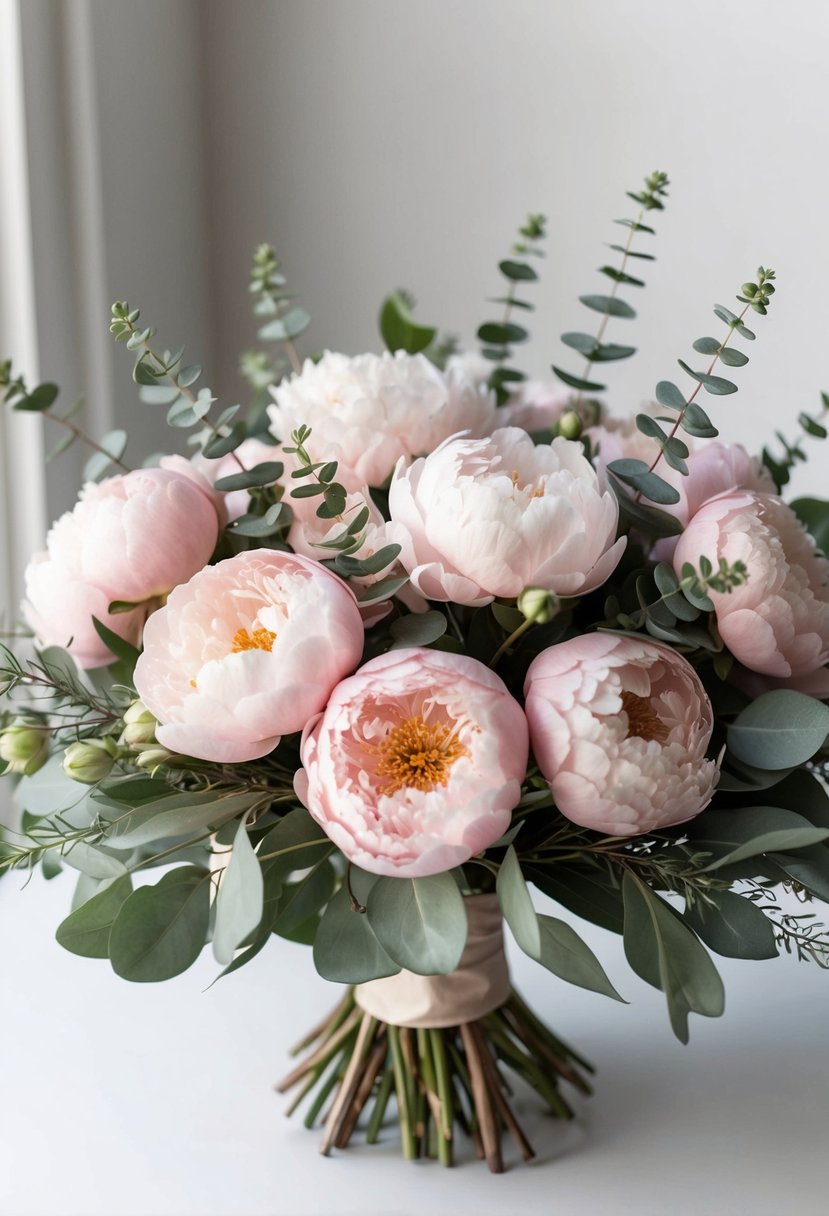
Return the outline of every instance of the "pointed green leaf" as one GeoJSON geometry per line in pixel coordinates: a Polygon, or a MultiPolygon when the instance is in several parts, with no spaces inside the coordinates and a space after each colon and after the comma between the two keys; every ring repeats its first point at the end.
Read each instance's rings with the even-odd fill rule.
{"type": "Polygon", "coordinates": [[[237,830],[231,852],[219,885],[212,945],[214,956],[220,964],[226,965],[231,962],[237,949],[258,926],[262,918],[264,894],[263,878],[261,868],[249,838],[247,819],[243,818],[237,830]]]}
{"type": "Polygon", "coordinates": [[[381,877],[370,891],[367,903],[369,923],[384,949],[401,966],[418,974],[447,974],[456,969],[466,942],[467,932],[466,912],[459,889],[450,873],[443,873],[416,879],[381,877]]]}
{"type": "Polygon", "coordinates": [[[808,761],[823,744],[829,734],[829,707],[814,698],[792,690],[776,690],[763,694],[745,708],[728,729],[728,749],[738,760],[764,769],[778,769],[794,767],[808,761]]]}
{"type": "Polygon", "coordinates": [[[197,958],[205,942],[208,928],[210,872],[188,865],[169,871],[156,885],[142,887],[131,894],[122,905],[112,926],[109,943],[110,956],[113,968],[122,978],[136,982],[152,982],[171,978],[187,969],[197,958]]]}
{"type": "Polygon", "coordinates": [[[328,981],[353,984],[396,974],[401,970],[400,965],[392,960],[378,940],[366,914],[352,909],[347,889],[343,886],[332,897],[322,917],[313,944],[314,963],[319,974],[328,981]]]}
{"type": "Polygon", "coordinates": [[[109,938],[112,925],[123,903],[133,890],[130,875],[124,875],[109,882],[61,922],[56,932],[56,938],[59,944],[72,953],[88,958],[107,958],[109,953],[109,938]]]}
{"type": "Polygon", "coordinates": [[[684,912],[685,920],[708,947],[724,957],[752,959],[763,959],[776,957],[778,953],[772,924],[758,906],[747,898],[730,891],[712,890],[705,895],[711,904],[698,901],[684,912]]]}

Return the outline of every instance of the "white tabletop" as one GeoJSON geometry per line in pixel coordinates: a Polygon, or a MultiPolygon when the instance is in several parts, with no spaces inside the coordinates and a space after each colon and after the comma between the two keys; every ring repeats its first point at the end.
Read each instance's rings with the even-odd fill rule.
{"type": "Polygon", "coordinates": [[[516,984],[542,1015],[598,1067],[596,1096],[580,1105],[578,1122],[566,1125],[533,1116],[531,1104],[519,1108],[540,1159],[529,1168],[512,1156],[507,1174],[494,1178],[466,1151],[458,1168],[448,1171],[432,1162],[407,1163],[398,1159],[390,1126],[376,1147],[358,1146],[324,1161],[317,1153],[318,1134],[283,1116],[284,1101],[270,1087],[287,1068],[286,1049],[336,998],[338,990],[316,977],[309,950],[276,940],[248,967],[204,991],[218,970],[208,952],[187,974],[161,985],[130,984],[116,978],[106,963],[73,957],[54,943],[54,928],[68,910],[71,879],[63,876],[47,884],[37,875],[23,891],[19,874],[0,880],[0,949],[3,983],[0,999],[0,1213],[4,1216],[375,1216],[540,1213],[572,1216],[783,1216],[822,1216],[829,1208],[829,1176],[824,1155],[829,1127],[829,974],[789,959],[760,963],[720,962],[730,1008],[720,1021],[691,1017],[691,1045],[683,1049],[670,1034],[662,996],[636,979],[625,965],[617,938],[597,930],[584,930],[629,1007],[563,984],[520,956],[513,959],[516,984]]]}

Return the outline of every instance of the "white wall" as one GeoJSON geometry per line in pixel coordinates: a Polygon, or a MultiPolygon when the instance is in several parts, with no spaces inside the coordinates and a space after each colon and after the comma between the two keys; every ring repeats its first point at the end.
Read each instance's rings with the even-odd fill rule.
{"type": "MultiPolygon", "coordinates": [[[[544,211],[550,218],[549,256],[535,316],[532,368],[540,374],[563,355],[557,334],[595,322],[575,298],[602,289],[603,242],[619,239],[611,219],[632,213],[624,193],[655,167],[669,171],[673,182],[645,292],[629,291],[641,311],[637,322],[614,322],[611,336],[641,346],[639,357],[609,370],[613,404],[622,412],[635,407],[660,378],[681,376],[674,360],[688,357],[693,338],[718,331],[711,305],[726,303],[760,262],[778,269],[779,290],[767,319],[759,318],[751,365],[736,373],[741,392],[729,399],[708,399],[725,436],[758,444],[780,422],[792,431],[799,409],[812,409],[829,378],[825,348],[829,118],[825,65],[829,51],[829,9],[824,0],[668,3],[659,0],[420,0],[415,5],[401,0],[207,0],[211,200],[222,381],[231,384],[236,352],[250,337],[244,269],[253,243],[269,238],[282,250],[289,274],[316,318],[305,349],[331,345],[356,350],[376,345],[375,311],[384,291],[403,283],[416,291],[424,319],[454,330],[470,343],[487,310],[483,300],[500,286],[494,267],[527,210],[544,211]]],[[[829,463],[820,448],[805,481],[819,491],[829,463]]]]}

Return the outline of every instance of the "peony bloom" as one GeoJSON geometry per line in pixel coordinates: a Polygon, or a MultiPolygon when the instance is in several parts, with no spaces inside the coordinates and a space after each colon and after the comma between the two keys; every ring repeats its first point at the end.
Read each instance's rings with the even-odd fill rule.
{"type": "Polygon", "coordinates": [[[97,636],[91,619],[93,615],[125,639],[137,644],[147,607],[110,617],[107,607],[114,599],[142,604],[166,596],[173,587],[186,580],[209,560],[218,538],[219,522],[212,500],[193,481],[170,470],[153,468],[138,470],[85,486],[74,509],[59,518],[47,535],[47,550],[34,556],[27,569],[25,616],[41,643],[65,646],[83,668],[107,663],[113,656],[97,636]]]}
{"type": "Polygon", "coordinates": [[[498,411],[498,427],[515,426],[531,433],[543,432],[558,423],[563,413],[569,409],[575,397],[573,391],[554,381],[536,381],[528,380],[519,384],[506,402],[498,411]]]}
{"type": "Polygon", "coordinates": [[[334,689],[324,713],[306,729],[301,748],[303,766],[294,779],[298,796],[334,842],[349,859],[372,873],[415,878],[450,870],[495,842],[508,828],[526,770],[528,743],[526,717],[497,675],[475,659],[455,654],[415,648],[393,651],[372,660],[334,689]]]}
{"type": "Polygon", "coordinates": [[[704,759],[713,728],[713,710],[702,685],[692,666],[671,648],[648,641],[606,634],[589,634],[547,648],[530,665],[525,684],[526,710],[534,755],[562,814],[584,827],[616,837],[645,833],[689,820],[711,801],[720,762],[704,759]]]}
{"type": "Polygon", "coordinates": [[[698,570],[700,557],[707,556],[716,569],[721,558],[731,565],[740,560],[747,568],[747,582],[728,593],[709,592],[715,607],[718,628],[726,645],[738,661],[752,671],[777,678],[804,677],[824,666],[829,660],[829,564],[792,510],[778,497],[772,494],[745,491],[720,495],[706,503],[692,518],[676,546],[673,565],[680,576],[683,564],[690,563],[698,570]]]}
{"type": "Polygon", "coordinates": [[[170,751],[224,763],[256,759],[274,749],[282,735],[300,731],[325,704],[333,686],[359,662],[363,646],[363,626],[354,597],[342,581],[324,567],[304,557],[266,549],[248,551],[204,569],[170,595],[165,606],[151,616],[144,630],[144,650],[135,668],[134,683],[143,704],[159,721],[157,742],[170,751]]]}
{"type": "Polygon", "coordinates": [[[525,432],[515,427],[496,430],[489,439],[452,438],[408,469],[400,462],[391,484],[389,499],[393,539],[402,545],[401,560],[417,590],[428,599],[475,605],[487,604],[496,596],[516,598],[528,586],[542,587],[560,596],[576,596],[600,587],[614,569],[626,544],[624,539],[615,540],[619,509],[611,493],[599,491],[596,474],[579,443],[558,438],[549,445],[535,445],[525,432]]]}
{"type": "Polygon", "coordinates": [[[354,358],[328,351],[317,364],[307,360],[301,372],[273,389],[275,404],[268,408],[273,431],[284,443],[301,424],[313,429],[308,449],[315,460],[337,460],[337,478],[347,490],[356,491],[365,485],[376,487],[384,485],[399,459],[407,460],[431,450],[446,437],[465,428],[475,434],[486,434],[493,427],[494,398],[458,371],[442,373],[422,355],[394,354],[366,354],[354,358]]]}
{"type": "Polygon", "coordinates": [[[282,461],[282,453],[277,445],[265,443],[256,437],[245,439],[233,452],[211,460],[199,452],[190,459],[177,455],[163,456],[160,462],[161,468],[170,469],[188,477],[213,499],[218,515],[223,526],[248,512],[250,505],[250,495],[247,489],[225,492],[213,490],[216,481],[251,469],[261,464],[282,461]]]}

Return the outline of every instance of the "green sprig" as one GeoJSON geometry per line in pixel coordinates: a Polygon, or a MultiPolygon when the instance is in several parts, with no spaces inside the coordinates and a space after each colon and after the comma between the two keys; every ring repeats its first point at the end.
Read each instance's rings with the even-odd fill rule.
{"type": "Polygon", "coordinates": [[[609,294],[586,294],[578,298],[585,307],[602,314],[602,320],[595,334],[579,332],[567,332],[561,335],[561,342],[585,357],[585,365],[580,375],[574,375],[554,365],[552,369],[557,378],[569,387],[578,390],[577,406],[585,392],[592,395],[604,391],[606,386],[587,378],[593,364],[619,361],[631,357],[636,351],[636,347],[603,342],[604,334],[610,318],[633,319],[636,315],[634,308],[618,296],[618,286],[644,287],[644,280],[630,274],[628,268],[629,259],[656,260],[652,254],[637,251],[632,248],[634,237],[640,233],[654,235],[656,230],[643,223],[644,216],[653,210],[663,210],[669,181],[666,173],[655,172],[646,177],[642,191],[626,193],[641,207],[635,219],[621,219],[614,222],[629,229],[625,245],[611,244],[610,248],[622,256],[618,266],[603,265],[598,271],[613,281],[609,294]]]}
{"type": "Polygon", "coordinates": [[[483,344],[482,355],[496,364],[488,380],[488,387],[494,391],[499,405],[506,401],[515,385],[527,378],[523,372],[506,364],[512,358],[512,348],[516,345],[526,343],[530,337],[528,329],[512,320],[515,308],[529,313],[535,309],[532,303],[518,296],[519,285],[537,281],[538,273],[527,258],[545,256],[539,244],[546,236],[546,217],[532,213],[518,231],[519,239],[513,244],[510,257],[499,262],[499,270],[506,281],[505,294],[488,301],[503,305],[503,313],[500,320],[483,322],[476,334],[483,344]]]}

